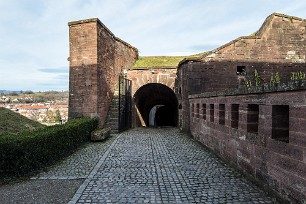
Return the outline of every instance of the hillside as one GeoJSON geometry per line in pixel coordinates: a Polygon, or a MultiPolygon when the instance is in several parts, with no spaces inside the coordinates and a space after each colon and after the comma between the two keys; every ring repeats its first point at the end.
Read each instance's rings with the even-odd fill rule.
{"type": "Polygon", "coordinates": [[[10,133],[16,133],[20,132],[24,130],[31,130],[44,127],[45,126],[35,121],[29,119],[23,116],[8,109],[0,107],[0,136],[1,134],[10,133]]]}

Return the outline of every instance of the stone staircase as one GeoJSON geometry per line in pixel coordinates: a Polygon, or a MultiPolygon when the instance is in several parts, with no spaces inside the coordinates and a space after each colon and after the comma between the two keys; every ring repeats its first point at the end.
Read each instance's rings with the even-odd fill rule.
{"type": "Polygon", "coordinates": [[[111,129],[111,133],[118,133],[119,125],[119,91],[117,88],[114,93],[110,107],[108,111],[107,117],[105,125],[105,127],[110,127],[111,129]]]}

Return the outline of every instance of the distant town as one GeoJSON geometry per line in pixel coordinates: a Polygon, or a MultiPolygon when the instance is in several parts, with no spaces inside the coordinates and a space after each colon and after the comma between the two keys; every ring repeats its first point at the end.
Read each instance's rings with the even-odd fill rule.
{"type": "Polygon", "coordinates": [[[46,125],[51,125],[65,123],[68,118],[68,91],[59,92],[53,91],[44,92],[20,91],[11,92],[7,91],[0,91],[0,106],[11,110],[20,114],[28,118],[39,122],[46,125]]]}

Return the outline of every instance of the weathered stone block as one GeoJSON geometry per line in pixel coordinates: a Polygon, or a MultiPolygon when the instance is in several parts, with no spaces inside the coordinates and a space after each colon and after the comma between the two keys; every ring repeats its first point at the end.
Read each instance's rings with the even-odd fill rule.
{"type": "Polygon", "coordinates": [[[112,129],[108,128],[104,128],[102,129],[98,129],[92,132],[91,135],[91,141],[102,141],[109,137],[110,135],[110,130],[112,129]]]}
{"type": "Polygon", "coordinates": [[[286,143],[280,141],[276,141],[272,139],[269,139],[267,145],[267,147],[269,150],[279,154],[293,158],[297,160],[303,161],[303,150],[300,148],[296,146],[286,143]]]}

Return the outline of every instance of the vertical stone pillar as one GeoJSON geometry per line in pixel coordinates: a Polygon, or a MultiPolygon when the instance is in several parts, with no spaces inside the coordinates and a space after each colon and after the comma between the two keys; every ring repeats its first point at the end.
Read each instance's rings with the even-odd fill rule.
{"type": "Polygon", "coordinates": [[[239,107],[239,120],[238,129],[240,130],[241,134],[242,135],[246,135],[247,133],[247,113],[248,109],[247,106],[249,105],[245,104],[240,104],[239,107]]]}
{"type": "Polygon", "coordinates": [[[272,130],[272,105],[260,105],[259,112],[259,126],[258,133],[260,136],[260,141],[261,145],[266,146],[267,142],[268,139],[271,138],[272,130]]]}
{"type": "Polygon", "coordinates": [[[186,132],[190,132],[190,106],[188,97],[190,92],[189,88],[189,69],[191,69],[192,65],[193,64],[187,63],[189,64],[185,64],[179,69],[181,69],[179,75],[180,73],[180,81],[182,89],[181,90],[181,95],[182,109],[181,114],[182,130],[186,132]]]}
{"type": "Polygon", "coordinates": [[[131,68],[138,57],[138,50],[115,36],[98,18],[69,22],[69,31],[70,53],[69,62],[70,60],[69,95],[69,119],[87,116],[88,117],[99,117],[99,127],[105,126],[104,125],[107,115],[114,93],[115,88],[118,82],[119,75],[122,70],[131,68]]]}
{"type": "Polygon", "coordinates": [[[88,19],[69,23],[69,31],[70,51],[69,60],[70,64],[69,87],[69,118],[76,118],[86,116],[92,117],[97,115],[97,46],[97,19],[88,19]]]}

